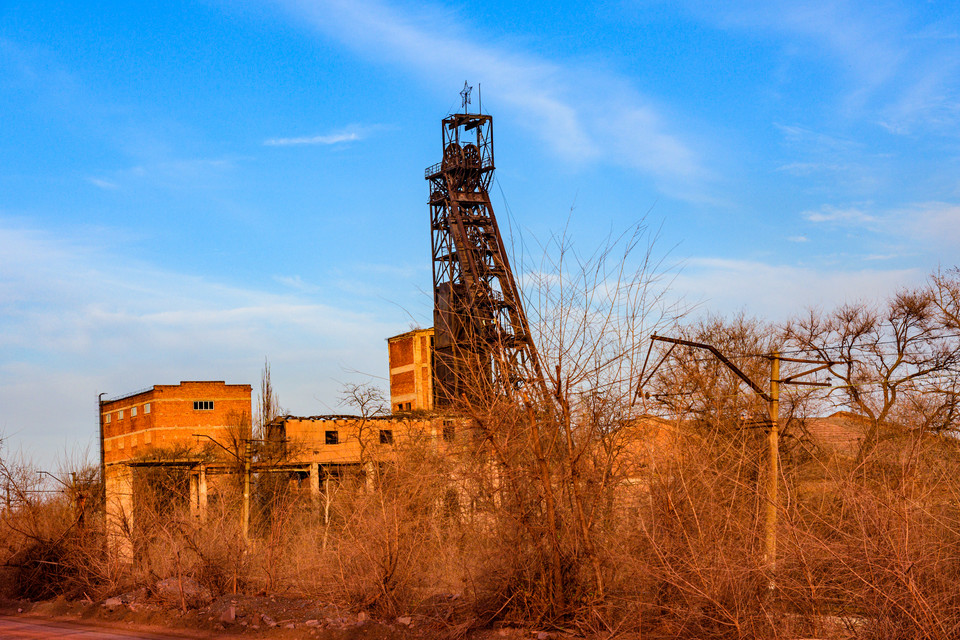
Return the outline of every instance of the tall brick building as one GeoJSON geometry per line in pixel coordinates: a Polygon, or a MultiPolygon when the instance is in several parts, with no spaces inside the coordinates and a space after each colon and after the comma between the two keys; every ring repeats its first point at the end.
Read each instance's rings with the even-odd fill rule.
{"type": "Polygon", "coordinates": [[[434,399],[432,359],[434,336],[434,328],[417,329],[392,337],[388,339],[391,412],[418,410],[431,411],[434,407],[434,399]]]}
{"type": "Polygon", "coordinates": [[[101,404],[101,416],[104,438],[104,462],[107,467],[141,456],[146,452],[157,449],[191,449],[196,446],[198,433],[215,438],[224,436],[227,430],[235,430],[244,422],[248,429],[251,410],[251,385],[228,385],[221,381],[184,381],[177,385],[156,385],[151,388],[109,400],[101,404]]]}
{"type": "MultiPolygon", "coordinates": [[[[198,510],[206,498],[205,462],[210,458],[199,454],[211,451],[211,441],[226,446],[250,438],[251,385],[229,385],[222,381],[184,381],[177,385],[159,385],[102,402],[100,406],[100,421],[102,436],[102,456],[107,518],[113,536],[132,529],[134,508],[134,470],[161,456],[169,464],[189,468],[191,472],[191,501],[198,510]]],[[[128,557],[133,553],[128,540],[118,539],[113,545],[119,554],[128,557]]],[[[213,445],[214,455],[229,457],[227,453],[213,445]]]]}

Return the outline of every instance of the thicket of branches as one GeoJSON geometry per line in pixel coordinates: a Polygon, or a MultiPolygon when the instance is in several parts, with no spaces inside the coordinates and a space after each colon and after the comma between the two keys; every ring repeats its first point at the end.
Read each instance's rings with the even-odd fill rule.
{"type": "MultiPolygon", "coordinates": [[[[456,428],[440,439],[429,424],[396,441],[394,458],[360,460],[362,473],[322,479],[319,496],[304,489],[300,479],[269,473],[255,478],[257,502],[250,543],[239,530],[237,483],[222,483],[203,523],[184,507],[186,480],[168,471],[147,479],[138,510],[141,546],[134,567],[115,567],[103,553],[102,521],[90,503],[79,512],[69,492],[27,493],[36,478],[8,462],[0,479],[16,498],[6,503],[0,523],[5,564],[30,577],[32,553],[60,568],[56,575],[19,583],[21,595],[43,597],[58,593],[96,597],[169,577],[194,581],[214,595],[233,591],[301,594],[389,616],[411,613],[429,616],[451,636],[497,621],[615,636],[714,638],[780,637],[955,638],[960,630],[960,451],[957,446],[957,383],[960,360],[960,272],[944,271],[883,301],[850,303],[832,311],[811,310],[778,327],[742,316],[685,321],[665,302],[668,286],[643,228],[588,256],[578,256],[562,237],[548,244],[542,264],[524,271],[528,305],[546,376],[544,392],[535,398],[473,397],[456,408],[456,428]],[[768,384],[771,352],[835,363],[819,374],[832,388],[783,387],[776,569],[764,558],[766,404],[708,352],[677,346],[649,378],[643,362],[658,363],[665,351],[646,352],[652,331],[715,345],[752,379],[768,384]],[[846,410],[845,447],[816,438],[813,419],[846,410]]],[[[366,420],[377,413],[377,391],[354,386],[344,393],[366,420]]],[[[257,422],[269,421],[278,411],[267,374],[257,422]]]]}

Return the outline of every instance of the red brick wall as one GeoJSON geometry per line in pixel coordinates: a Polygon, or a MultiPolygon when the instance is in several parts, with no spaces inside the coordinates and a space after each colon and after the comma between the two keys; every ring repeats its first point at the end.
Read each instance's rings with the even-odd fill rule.
{"type": "Polygon", "coordinates": [[[203,434],[223,440],[225,428],[249,425],[251,410],[251,385],[228,385],[222,382],[183,382],[178,385],[157,385],[148,392],[103,404],[105,462],[112,463],[140,457],[157,448],[191,448],[204,445],[204,438],[199,441],[193,434],[203,434]],[[213,401],[214,410],[194,410],[194,401],[213,401]],[[145,412],[146,403],[150,403],[150,414],[145,412]],[[108,413],[112,420],[107,424],[105,417],[108,413]],[[125,417],[121,420],[118,413],[122,410],[125,417]],[[137,408],[137,416],[132,416],[133,408],[137,408]]]}

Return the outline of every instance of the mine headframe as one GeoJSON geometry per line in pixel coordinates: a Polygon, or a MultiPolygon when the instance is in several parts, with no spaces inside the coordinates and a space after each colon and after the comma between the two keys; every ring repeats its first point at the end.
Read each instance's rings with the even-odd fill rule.
{"type": "Polygon", "coordinates": [[[442,122],[442,161],[426,169],[425,177],[429,181],[434,299],[434,401],[437,408],[448,407],[464,399],[501,396],[526,402],[541,398],[545,387],[540,363],[488,193],[494,170],[494,153],[492,119],[490,115],[461,113],[448,116],[442,122]]]}

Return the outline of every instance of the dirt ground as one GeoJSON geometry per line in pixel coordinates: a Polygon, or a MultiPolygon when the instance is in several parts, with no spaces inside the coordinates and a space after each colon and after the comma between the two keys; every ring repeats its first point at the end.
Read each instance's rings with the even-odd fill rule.
{"type": "Polygon", "coordinates": [[[570,640],[576,636],[559,632],[502,627],[481,629],[445,624],[442,619],[417,616],[400,616],[391,620],[375,619],[362,612],[351,612],[313,600],[262,596],[226,595],[199,607],[183,609],[142,591],[109,598],[101,602],[56,600],[39,602],[11,600],[0,601],[0,613],[50,619],[79,621],[119,629],[168,633],[173,637],[194,638],[266,638],[275,639],[316,638],[320,640],[410,640],[426,638],[434,639],[503,640],[570,640]]]}

